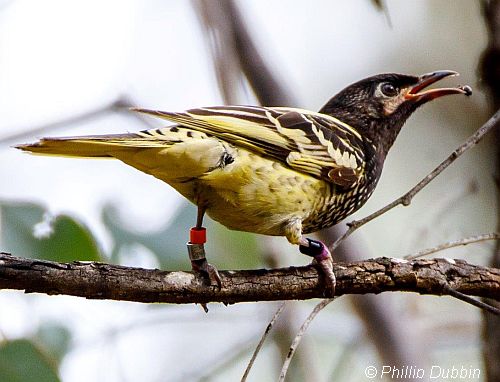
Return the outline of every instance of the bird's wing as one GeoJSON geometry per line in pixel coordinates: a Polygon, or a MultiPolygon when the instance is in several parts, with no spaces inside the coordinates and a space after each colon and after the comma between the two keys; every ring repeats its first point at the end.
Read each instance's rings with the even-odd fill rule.
{"type": "MultiPolygon", "coordinates": [[[[345,187],[354,185],[364,174],[365,158],[362,139],[359,133],[350,126],[328,115],[295,108],[243,106],[225,106],[193,109],[178,113],[139,109],[133,110],[162,118],[221,139],[230,143],[278,160],[287,164],[294,169],[345,187]]],[[[154,130],[161,133],[161,129],[154,130]]]]}

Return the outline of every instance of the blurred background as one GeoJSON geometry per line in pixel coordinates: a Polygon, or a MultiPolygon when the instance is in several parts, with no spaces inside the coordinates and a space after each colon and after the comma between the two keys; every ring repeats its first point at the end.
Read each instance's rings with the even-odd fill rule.
{"type": "MultiPolygon", "coordinates": [[[[14,255],[63,261],[92,260],[172,270],[191,269],[184,244],[196,215],[196,210],[165,184],[117,161],[56,158],[27,155],[10,147],[46,136],[118,133],[162,126],[155,120],[143,120],[125,110],[128,105],[175,111],[227,103],[256,104],[265,97],[247,68],[253,61],[243,56],[248,46],[234,43],[235,21],[243,25],[275,82],[264,82],[277,106],[295,106],[317,111],[336,92],[356,80],[381,72],[420,74],[440,69],[457,70],[462,76],[446,80],[449,85],[468,84],[474,88],[473,97],[446,97],[423,107],[409,120],[388,157],[380,184],[369,202],[353,218],[363,217],[405,193],[490,117],[493,110],[484,76],[478,69],[488,43],[488,21],[480,10],[496,3],[461,0],[377,1],[364,0],[220,1],[145,0],[69,1],[3,0],[0,5],[0,249],[14,255]]],[[[278,306],[275,302],[229,305],[210,304],[208,315],[198,306],[182,306],[91,300],[61,296],[30,295],[4,290],[0,292],[0,381],[239,381],[261,334],[278,306]]],[[[480,310],[450,298],[389,293],[377,296],[342,297],[327,307],[312,324],[292,362],[287,381],[362,381],[366,366],[400,365],[480,368],[482,382],[487,380],[481,340],[482,317],[480,310]]],[[[410,208],[396,208],[354,233],[341,254],[365,258],[384,256],[400,257],[439,243],[497,230],[496,143],[493,135],[465,154],[415,198],[410,208]]],[[[222,270],[306,264],[310,261],[285,240],[231,231],[209,221],[208,259],[222,270]]],[[[290,302],[250,373],[250,381],[276,381],[292,338],[316,301],[290,302]]],[[[475,264],[489,265],[496,246],[491,242],[447,251],[437,256],[461,258],[475,264]]],[[[341,224],[334,235],[346,228],[341,224]]]]}

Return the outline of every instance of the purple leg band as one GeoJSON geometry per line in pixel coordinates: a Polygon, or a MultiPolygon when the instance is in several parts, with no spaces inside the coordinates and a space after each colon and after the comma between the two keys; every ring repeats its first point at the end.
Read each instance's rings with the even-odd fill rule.
{"type": "Polygon", "coordinates": [[[307,238],[308,242],[309,242],[309,246],[305,246],[301,245],[299,247],[300,252],[306,255],[313,257],[318,261],[324,260],[330,258],[330,253],[326,246],[320,241],[314,240],[307,238]]]}

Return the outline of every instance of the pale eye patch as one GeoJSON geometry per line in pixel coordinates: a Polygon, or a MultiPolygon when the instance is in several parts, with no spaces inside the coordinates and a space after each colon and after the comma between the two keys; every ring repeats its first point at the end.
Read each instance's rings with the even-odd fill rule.
{"type": "Polygon", "coordinates": [[[397,96],[389,99],[386,99],[383,104],[383,108],[385,115],[389,115],[396,111],[397,108],[404,102],[405,102],[405,99],[403,94],[401,94],[397,96]]]}
{"type": "Polygon", "coordinates": [[[382,98],[386,99],[395,97],[399,95],[400,93],[400,89],[396,86],[393,84],[389,82],[383,82],[379,84],[378,84],[375,90],[374,95],[375,97],[382,98]]]}
{"type": "Polygon", "coordinates": [[[376,90],[375,88],[374,96],[380,99],[383,104],[383,110],[385,115],[389,115],[396,111],[396,110],[405,100],[405,96],[404,98],[405,91],[387,82],[384,82],[377,85],[376,90]]]}

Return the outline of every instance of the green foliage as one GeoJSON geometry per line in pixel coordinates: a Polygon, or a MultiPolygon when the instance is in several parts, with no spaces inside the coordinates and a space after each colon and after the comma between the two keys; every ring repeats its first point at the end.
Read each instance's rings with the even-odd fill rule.
{"type": "MultiPolygon", "coordinates": [[[[120,250],[127,246],[139,244],[147,248],[156,254],[162,269],[189,269],[189,260],[187,254],[186,243],[189,239],[189,229],[196,223],[196,207],[186,202],[178,211],[176,216],[162,229],[155,232],[142,233],[122,225],[113,206],[109,205],[104,208],[102,216],[104,224],[111,234],[115,244],[112,255],[112,260],[117,262],[120,250]]],[[[258,266],[260,261],[255,235],[246,233],[229,230],[205,216],[204,225],[207,229],[207,241],[206,248],[208,260],[220,268],[250,268],[258,266]]]]}
{"type": "Polygon", "coordinates": [[[18,203],[0,202],[0,240],[3,251],[11,252],[15,255],[64,262],[77,260],[100,261],[99,249],[89,230],[81,223],[66,215],[49,216],[47,212],[42,206],[32,203],[18,203]]]}
{"type": "Polygon", "coordinates": [[[185,247],[188,235],[187,229],[192,225],[196,218],[195,212],[187,208],[183,208],[170,224],[155,232],[141,232],[133,228],[133,224],[126,225],[121,222],[114,206],[110,205],[106,205],[103,209],[102,214],[102,219],[105,226],[110,233],[115,244],[112,251],[111,258],[112,262],[119,262],[119,253],[128,247],[139,244],[147,248],[155,254],[159,262],[162,269],[167,269],[172,270],[185,268],[187,263],[187,254],[185,247]]]}
{"type": "MultiPolygon", "coordinates": [[[[64,262],[69,262],[77,260],[100,261],[101,257],[96,242],[88,228],[76,220],[66,215],[49,216],[45,208],[35,203],[0,202],[0,236],[1,250],[21,256],[64,262]]],[[[115,243],[111,256],[112,261],[118,263],[120,250],[139,244],[147,248],[156,255],[162,269],[189,269],[186,245],[189,235],[189,228],[193,226],[196,220],[196,208],[187,203],[178,210],[177,215],[162,229],[155,232],[140,232],[123,224],[112,206],[108,205],[103,208],[102,218],[115,243]]],[[[208,259],[221,268],[251,268],[261,265],[255,235],[226,229],[206,216],[204,220],[208,233],[206,248],[208,259]]]]}
{"type": "Polygon", "coordinates": [[[47,357],[28,340],[18,340],[7,342],[0,346],[0,381],[5,382],[51,382],[60,380],[55,370],[55,366],[51,364],[47,357]]]}

